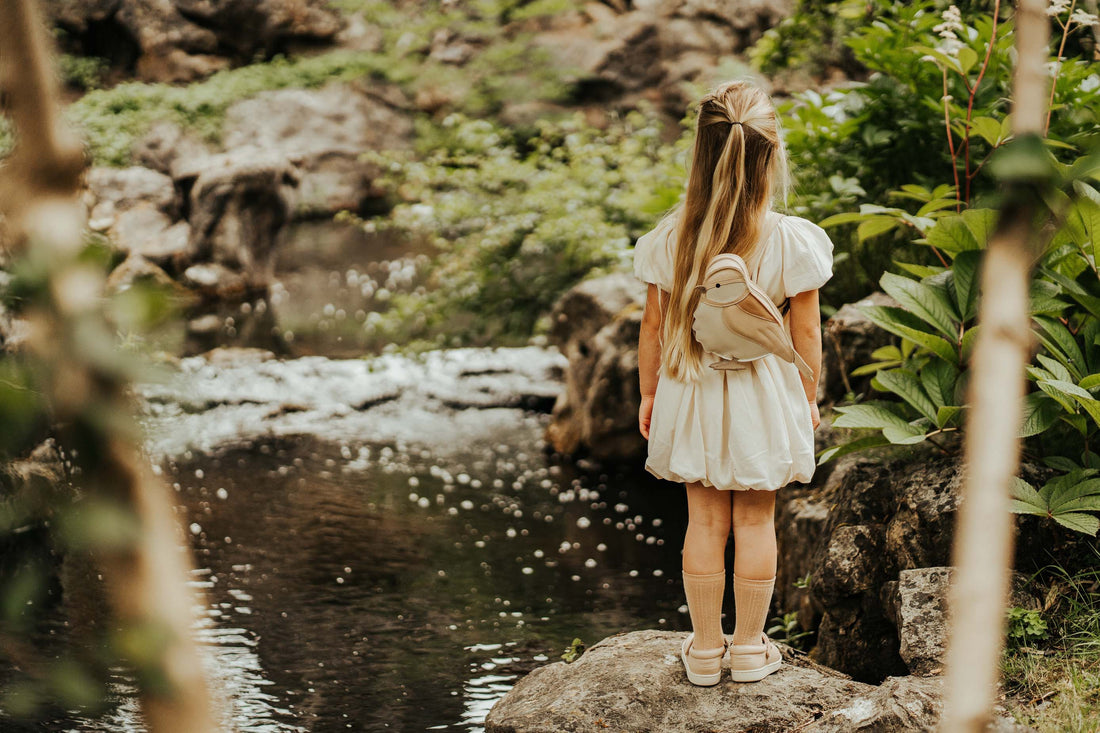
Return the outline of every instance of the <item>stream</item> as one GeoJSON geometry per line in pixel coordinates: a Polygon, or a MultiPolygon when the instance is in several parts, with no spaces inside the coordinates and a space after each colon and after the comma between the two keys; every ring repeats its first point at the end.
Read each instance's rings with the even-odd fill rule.
{"type": "MultiPolygon", "coordinates": [[[[479,731],[489,709],[526,671],[558,659],[575,637],[589,644],[619,631],[690,626],[678,585],[679,547],[686,518],[681,492],[641,471],[602,473],[601,468],[548,453],[543,437],[565,360],[553,349],[530,347],[513,349],[459,349],[430,353],[421,358],[385,355],[367,360],[313,357],[279,360],[259,351],[228,349],[182,360],[170,380],[141,386],[148,449],[156,469],[175,492],[197,564],[191,583],[205,596],[197,628],[226,731],[479,731]]],[[[87,731],[142,731],[131,690],[121,681],[110,716],[61,729],[87,731]]]]}

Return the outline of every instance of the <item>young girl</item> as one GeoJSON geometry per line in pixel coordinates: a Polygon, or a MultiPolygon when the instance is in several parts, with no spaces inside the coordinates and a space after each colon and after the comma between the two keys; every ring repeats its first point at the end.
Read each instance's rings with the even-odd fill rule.
{"type": "Polygon", "coordinates": [[[809,481],[815,468],[814,432],[820,423],[815,390],[821,362],[819,289],[832,275],[832,244],[822,229],[807,220],[771,212],[770,204],[787,182],[786,158],[773,105],[765,93],[749,83],[731,82],[719,87],[700,101],[693,154],[684,202],[636,243],[635,275],[649,285],[639,344],[641,403],[638,428],[649,443],[646,469],[657,477],[686,484],[689,519],[683,550],[683,583],[693,629],[680,650],[689,681],[697,685],[715,685],[721,678],[721,661],[728,648],[732,679],[743,682],[758,681],[779,668],[782,657],[764,633],[774,586],[777,556],[773,517],[776,491],[791,481],[809,481]],[[696,288],[710,260],[721,252],[739,253],[759,284],[786,314],[794,347],[811,368],[814,378],[803,378],[794,365],[769,354],[740,370],[710,370],[715,355],[705,353],[692,334],[692,318],[701,294],[696,288]],[[735,547],[733,577],[736,619],[732,642],[727,644],[720,622],[725,583],[724,550],[732,524],[735,547]]]}

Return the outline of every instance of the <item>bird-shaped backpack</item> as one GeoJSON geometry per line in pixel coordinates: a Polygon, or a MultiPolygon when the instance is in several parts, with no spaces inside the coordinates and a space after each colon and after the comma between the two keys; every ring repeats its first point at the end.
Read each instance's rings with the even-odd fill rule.
{"type": "MultiPolygon", "coordinates": [[[[778,307],[750,275],[744,259],[735,253],[717,254],[707,265],[702,284],[697,286],[703,293],[694,314],[693,333],[705,351],[715,354],[720,358],[709,365],[714,370],[746,369],[749,363],[772,353],[794,364],[804,376],[813,379],[812,369],[796,351],[784,321],[784,316],[789,306],[789,298],[778,307]]],[[[760,263],[763,259],[762,252],[754,275],[759,276],[760,263]]]]}

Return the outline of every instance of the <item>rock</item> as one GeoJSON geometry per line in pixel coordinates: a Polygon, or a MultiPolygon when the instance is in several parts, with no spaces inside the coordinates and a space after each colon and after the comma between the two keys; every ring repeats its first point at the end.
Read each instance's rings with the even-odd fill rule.
{"type": "Polygon", "coordinates": [[[258,53],[266,56],[285,50],[295,44],[325,42],[333,39],[342,27],[339,13],[321,0],[119,0],[59,0],[45,5],[53,24],[65,31],[66,50],[83,55],[106,57],[113,65],[132,71],[148,81],[183,82],[207,75],[234,62],[249,62],[258,53]]]}
{"type": "Polygon", "coordinates": [[[240,273],[230,270],[224,266],[217,263],[194,264],[183,272],[183,282],[196,290],[209,299],[221,301],[242,300],[249,294],[249,287],[246,277],[240,273]]]}
{"type": "Polygon", "coordinates": [[[209,147],[185,131],[178,125],[168,122],[161,122],[152,126],[135,144],[132,150],[133,159],[141,165],[172,177],[174,164],[179,160],[194,160],[208,157],[212,152],[209,147]]]}
{"type": "Polygon", "coordinates": [[[792,3],[763,0],[647,0],[611,7],[594,3],[587,4],[583,12],[559,21],[557,26],[536,36],[535,42],[548,51],[561,67],[575,70],[572,80],[574,99],[630,107],[646,99],[678,121],[694,98],[684,82],[707,86],[721,80],[714,75],[725,60],[751,46],[763,33],[791,13],[792,3]]]}
{"type": "Polygon", "coordinates": [[[86,173],[84,198],[89,210],[89,219],[91,227],[101,231],[111,226],[120,213],[139,206],[145,206],[162,213],[168,217],[175,218],[178,214],[178,201],[172,179],[162,173],[139,166],[125,168],[94,167],[86,173]]]}
{"type": "Polygon", "coordinates": [[[784,612],[797,611],[799,626],[806,630],[816,629],[820,619],[821,609],[815,606],[808,584],[803,581],[811,574],[813,552],[818,546],[829,515],[829,506],[817,497],[806,495],[784,500],[780,494],[780,502],[777,507],[776,528],[779,554],[774,599],[775,605],[784,612]]]}
{"type": "Polygon", "coordinates": [[[197,296],[174,280],[160,267],[138,254],[132,253],[108,275],[105,285],[106,292],[115,293],[124,291],[139,283],[152,286],[167,295],[174,307],[183,310],[190,309],[198,304],[197,296]]]}
{"type": "Polygon", "coordinates": [[[364,152],[402,149],[408,146],[412,136],[412,125],[407,113],[393,105],[393,94],[383,90],[364,90],[348,84],[331,84],[319,90],[290,89],[265,92],[232,105],[227,112],[223,138],[226,148],[236,151],[254,151],[283,156],[296,167],[300,181],[296,205],[298,216],[324,216],[346,209],[362,211],[367,204],[378,199],[383,193],[373,184],[378,175],[377,167],[360,159],[364,152]]]}
{"type": "MultiPolygon", "coordinates": [[[[252,149],[241,149],[231,153],[194,161],[191,168],[179,172],[177,180],[190,185],[190,208],[191,242],[197,260],[212,262],[230,269],[244,278],[247,289],[265,289],[270,281],[273,267],[272,253],[283,228],[289,220],[296,177],[289,163],[278,154],[264,154],[252,149]]],[[[200,281],[206,283],[210,278],[204,276],[200,281]]]]}
{"type": "Polygon", "coordinates": [[[555,304],[551,314],[550,342],[557,346],[568,361],[565,377],[565,388],[554,406],[547,437],[557,451],[568,454],[584,451],[597,460],[625,461],[639,458],[645,452],[645,443],[637,429],[637,414],[640,397],[638,384],[637,343],[645,294],[644,286],[628,274],[616,274],[583,282],[570,290],[555,304]]]}
{"type": "Polygon", "coordinates": [[[819,386],[818,397],[819,401],[831,403],[841,401],[848,393],[868,395],[872,391],[870,386],[872,375],[850,377],[852,370],[874,361],[871,355],[877,348],[898,342],[897,338],[872,323],[859,308],[866,305],[898,306],[897,302],[883,293],[877,292],[855,303],[845,305],[825,322],[823,337],[823,376],[819,386]]]}
{"type": "Polygon", "coordinates": [[[947,597],[952,572],[950,567],[931,567],[900,571],[898,580],[884,587],[885,605],[897,628],[900,641],[899,653],[911,673],[917,675],[930,675],[942,672],[948,630],[947,611],[947,597]]]}
{"type": "Polygon", "coordinates": [[[814,664],[785,648],[785,662],[778,672],[755,684],[735,684],[727,678],[713,688],[696,687],[687,682],[678,653],[685,633],[647,630],[614,635],[592,646],[574,663],[557,662],[537,669],[520,680],[489,712],[485,725],[487,733],[558,733],[562,731],[617,731],[673,733],[695,731],[797,730],[824,711],[845,706],[853,696],[873,694],[874,689],[814,664]]]}
{"type": "Polygon", "coordinates": [[[148,206],[140,206],[123,212],[117,217],[114,225],[109,231],[112,242],[124,254],[136,254],[162,267],[178,272],[185,268],[194,258],[196,252],[190,237],[190,226],[184,220],[174,223],[163,213],[148,206]]]}
{"type": "Polygon", "coordinates": [[[934,731],[942,713],[942,678],[890,677],[881,686],[873,688],[855,697],[842,706],[826,712],[821,719],[805,729],[809,733],[848,733],[852,731],[873,731],[877,733],[900,733],[912,731],[934,731]]]}

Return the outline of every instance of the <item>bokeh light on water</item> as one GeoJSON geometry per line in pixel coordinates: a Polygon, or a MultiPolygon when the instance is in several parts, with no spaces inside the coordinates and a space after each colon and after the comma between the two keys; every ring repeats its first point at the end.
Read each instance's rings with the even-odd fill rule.
{"type": "MultiPolygon", "coordinates": [[[[607,472],[548,454],[542,438],[549,416],[520,407],[466,407],[438,413],[436,420],[457,427],[447,441],[409,406],[405,424],[419,426],[397,441],[285,435],[255,436],[203,450],[175,450],[159,460],[159,473],[174,489],[198,568],[192,582],[206,593],[197,634],[207,644],[208,668],[223,697],[227,725],[245,731],[404,730],[479,730],[490,707],[527,671],[558,659],[576,636],[589,645],[615,632],[651,627],[682,629],[688,625],[679,588],[679,549],[685,518],[682,490],[643,473],[607,472]]],[[[198,420],[228,420],[225,409],[264,410],[242,396],[240,405],[220,405],[181,423],[174,408],[156,407],[163,424],[192,429],[199,443],[219,431],[198,432],[198,420]]],[[[93,730],[138,730],[134,704],[123,690],[113,715],[93,730]]],[[[198,378],[220,390],[232,374],[198,372],[198,378]]],[[[440,368],[429,365],[433,394],[446,391],[440,368]]],[[[390,420],[398,402],[370,408],[390,420]]],[[[160,433],[160,445],[176,447],[186,442],[160,433]]],[[[467,362],[467,380],[485,379],[467,362]]],[[[328,405],[315,392],[315,412],[328,405]]],[[[279,417],[305,419],[309,414],[292,412],[279,417]]]]}

